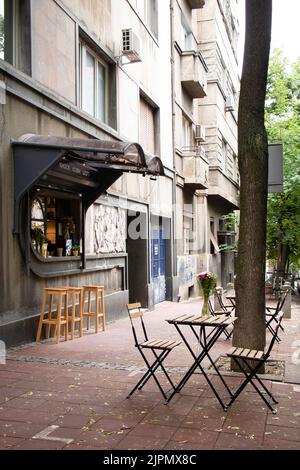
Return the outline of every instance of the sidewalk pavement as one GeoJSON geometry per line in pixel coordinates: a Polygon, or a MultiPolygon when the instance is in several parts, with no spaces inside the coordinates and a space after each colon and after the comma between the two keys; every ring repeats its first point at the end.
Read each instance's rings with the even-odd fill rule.
{"type": "MultiPolygon", "coordinates": [[[[135,393],[129,401],[126,396],[144,372],[144,364],[133,344],[132,333],[128,317],[107,325],[107,330],[96,335],[85,330],[84,337],[56,344],[52,339],[38,344],[33,343],[8,351],[6,364],[0,365],[0,449],[81,450],[85,449],[164,450],[233,449],[300,449],[300,367],[299,363],[300,329],[300,311],[299,302],[293,305],[292,318],[284,320],[285,333],[280,344],[275,346],[273,358],[285,362],[285,376],[268,376],[264,383],[278,397],[277,416],[270,413],[251,385],[243,392],[227,413],[224,412],[201,374],[194,374],[182,391],[166,406],[153,380],[149,381],[142,391],[135,393]]],[[[165,302],[144,315],[149,336],[179,339],[175,327],[166,323],[165,319],[183,313],[198,313],[201,308],[201,300],[177,303],[165,302]]],[[[167,363],[175,382],[179,381],[186,367],[190,365],[192,358],[182,343],[169,355],[167,363]]],[[[213,358],[224,355],[232,344],[222,334],[212,351],[213,358]]],[[[226,372],[225,378],[230,388],[235,389],[240,382],[240,375],[226,372]]],[[[216,375],[212,375],[214,384],[223,397],[227,396],[216,375]]]]}

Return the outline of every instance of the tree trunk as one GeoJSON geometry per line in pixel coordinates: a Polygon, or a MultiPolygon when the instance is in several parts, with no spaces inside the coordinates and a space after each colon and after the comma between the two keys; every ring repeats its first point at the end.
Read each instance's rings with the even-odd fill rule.
{"type": "Polygon", "coordinates": [[[238,121],[238,154],[240,177],[240,221],[236,284],[236,314],[238,318],[235,324],[233,339],[233,346],[263,350],[265,345],[265,294],[264,290],[265,278],[266,244],[267,187],[268,181],[268,145],[267,136],[264,124],[264,111],[271,33],[272,0],[252,0],[246,2],[246,32],[244,56],[240,95],[238,121]]]}

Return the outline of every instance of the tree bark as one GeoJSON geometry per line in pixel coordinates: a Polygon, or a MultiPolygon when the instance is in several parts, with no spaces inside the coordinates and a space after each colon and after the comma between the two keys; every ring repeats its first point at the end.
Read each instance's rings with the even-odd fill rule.
{"type": "Polygon", "coordinates": [[[266,337],[265,326],[265,294],[264,290],[265,278],[266,244],[267,189],[268,181],[268,144],[264,121],[264,113],[271,32],[272,0],[246,0],[246,32],[243,68],[241,82],[238,121],[238,157],[240,176],[240,220],[236,284],[236,319],[233,337],[233,346],[262,350],[265,346],[266,337]]]}

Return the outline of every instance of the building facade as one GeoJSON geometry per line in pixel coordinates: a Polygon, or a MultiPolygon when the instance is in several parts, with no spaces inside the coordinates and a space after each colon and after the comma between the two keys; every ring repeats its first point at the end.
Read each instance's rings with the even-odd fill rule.
{"type": "Polygon", "coordinates": [[[238,176],[236,158],[238,74],[235,51],[238,25],[234,14],[236,1],[194,0],[57,0],[0,0],[0,108],[1,145],[0,166],[1,189],[0,216],[2,228],[0,239],[0,336],[9,346],[34,338],[43,287],[92,284],[104,285],[108,321],[125,315],[127,301],[140,301],[149,308],[158,302],[199,295],[195,273],[208,269],[217,271],[220,283],[230,281],[233,275],[232,254],[223,255],[217,251],[223,235],[220,218],[237,207],[238,176]]]}

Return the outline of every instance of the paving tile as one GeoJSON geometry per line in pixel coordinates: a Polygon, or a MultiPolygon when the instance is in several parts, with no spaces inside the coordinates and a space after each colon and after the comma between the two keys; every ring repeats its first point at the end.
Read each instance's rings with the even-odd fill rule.
{"type": "Polygon", "coordinates": [[[263,448],[262,444],[263,440],[262,436],[257,437],[253,437],[238,435],[233,435],[225,432],[221,432],[213,449],[220,450],[262,450],[263,448]]]}
{"type": "Polygon", "coordinates": [[[107,432],[103,432],[95,430],[91,431],[87,431],[83,432],[77,437],[72,445],[79,445],[91,447],[104,450],[110,450],[114,448],[120,441],[124,436],[125,431],[120,431],[119,430],[120,434],[111,432],[111,433],[107,432]]]}
{"type": "Polygon", "coordinates": [[[265,431],[265,436],[269,436],[269,438],[280,439],[286,440],[295,441],[299,443],[299,449],[300,447],[300,428],[290,427],[267,425],[265,431]]]}
{"type": "Polygon", "coordinates": [[[300,428],[300,411],[297,412],[295,411],[290,414],[291,415],[286,415],[279,412],[275,415],[271,414],[268,414],[267,420],[267,424],[277,426],[283,427],[300,428]]]}
{"type": "Polygon", "coordinates": [[[184,440],[181,442],[171,440],[165,445],[164,450],[172,450],[176,451],[193,450],[206,450],[210,448],[205,444],[200,443],[202,442],[195,443],[191,443],[184,440]]]}
{"type": "Polygon", "coordinates": [[[71,414],[72,413],[65,415],[55,420],[52,424],[57,425],[61,427],[68,428],[82,429],[84,427],[88,427],[96,421],[91,417],[90,419],[88,416],[84,415],[79,415],[71,414]]]}
{"type": "Polygon", "coordinates": [[[128,435],[117,444],[112,449],[125,450],[156,450],[163,449],[166,444],[167,444],[168,440],[164,439],[149,438],[149,437],[132,436],[128,435]]]}
{"type": "Polygon", "coordinates": [[[35,409],[39,407],[43,407],[46,403],[46,399],[44,398],[40,398],[42,399],[36,398],[32,399],[23,397],[17,397],[19,398],[14,398],[8,401],[6,404],[7,407],[16,408],[28,409],[29,410],[35,409]]]}
{"type": "Polygon", "coordinates": [[[103,418],[112,418],[123,422],[123,424],[128,424],[126,425],[132,426],[137,424],[142,420],[143,420],[147,412],[146,413],[142,410],[138,410],[125,409],[122,407],[114,407],[103,416],[103,418]]]}
{"type": "Polygon", "coordinates": [[[159,438],[164,439],[170,439],[176,431],[175,427],[160,425],[156,425],[145,423],[141,423],[134,427],[132,431],[131,430],[128,436],[130,437],[133,436],[140,436],[151,437],[157,439],[159,438]]]}
{"type": "Polygon", "coordinates": [[[50,436],[53,437],[68,439],[77,439],[82,433],[83,432],[81,428],[60,427],[59,427],[52,432],[51,432],[50,436]]]}
{"type": "Polygon", "coordinates": [[[229,433],[241,435],[245,435],[255,437],[263,435],[265,429],[266,419],[266,414],[259,414],[255,415],[254,413],[239,412],[231,410],[230,409],[227,413],[225,421],[223,427],[224,432],[229,433]]]}
{"type": "Polygon", "coordinates": [[[184,418],[184,416],[173,412],[166,407],[165,406],[166,410],[163,412],[164,411],[154,409],[153,411],[146,415],[142,422],[151,424],[173,426],[177,427],[181,423],[184,418]]]}
{"type": "Polygon", "coordinates": [[[15,446],[23,442],[25,440],[22,438],[20,438],[8,436],[9,437],[0,437],[0,450],[5,450],[5,449],[9,450],[13,448],[15,446]]]}
{"type": "Polygon", "coordinates": [[[186,428],[191,428],[201,430],[209,430],[219,432],[224,427],[225,416],[221,416],[212,418],[204,414],[204,416],[195,416],[192,412],[182,421],[181,425],[186,428]]]}
{"type": "Polygon", "coordinates": [[[172,440],[174,441],[200,445],[207,449],[212,449],[216,442],[219,433],[211,431],[185,428],[181,427],[181,428],[177,430],[175,434],[172,436],[172,440]]]}
{"type": "Polygon", "coordinates": [[[264,450],[298,450],[299,452],[300,447],[299,442],[292,441],[290,440],[286,440],[274,438],[271,436],[265,436],[264,440],[263,445],[264,450]]]}
{"type": "Polygon", "coordinates": [[[0,421],[0,436],[22,437],[27,438],[31,437],[45,428],[44,424],[34,424],[30,423],[30,424],[22,422],[10,421],[4,420],[6,421],[0,421]]]}
{"type": "Polygon", "coordinates": [[[14,446],[13,450],[59,450],[66,446],[66,443],[61,442],[57,441],[49,441],[41,439],[27,439],[21,443],[15,446],[14,446]]]}
{"type": "Polygon", "coordinates": [[[99,448],[90,446],[88,445],[82,445],[79,443],[73,444],[67,445],[63,448],[63,450],[78,451],[82,451],[86,450],[91,451],[98,451],[99,453],[100,449],[99,448]]]}
{"type": "Polygon", "coordinates": [[[0,411],[0,420],[19,421],[27,423],[43,424],[51,424],[58,418],[58,414],[44,412],[40,411],[7,407],[1,410],[0,411]]]}

